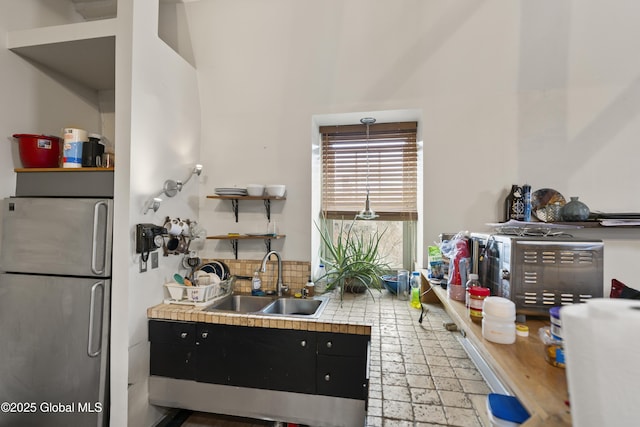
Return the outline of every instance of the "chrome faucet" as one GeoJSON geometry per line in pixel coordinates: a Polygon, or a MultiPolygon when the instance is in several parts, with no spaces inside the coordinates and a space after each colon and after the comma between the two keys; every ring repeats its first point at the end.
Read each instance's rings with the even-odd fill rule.
{"type": "Polygon", "coordinates": [[[271,255],[275,255],[277,259],[277,276],[276,289],[278,297],[283,295],[283,290],[286,292],[289,288],[283,284],[282,279],[282,266],[281,255],[276,251],[270,251],[263,258],[260,271],[264,273],[266,270],[266,262],[270,259],[271,255]]]}

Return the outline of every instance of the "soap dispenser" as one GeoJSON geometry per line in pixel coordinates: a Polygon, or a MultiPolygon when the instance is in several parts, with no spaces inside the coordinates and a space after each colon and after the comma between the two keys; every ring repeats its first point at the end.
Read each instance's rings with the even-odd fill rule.
{"type": "Polygon", "coordinates": [[[308,279],[308,281],[305,286],[306,291],[306,295],[309,297],[313,297],[315,294],[315,285],[313,281],[312,280],[311,275],[308,279]]]}
{"type": "Polygon", "coordinates": [[[261,288],[261,280],[259,275],[259,271],[255,270],[252,280],[252,292],[251,290],[252,295],[264,295],[264,294],[261,288]]]}

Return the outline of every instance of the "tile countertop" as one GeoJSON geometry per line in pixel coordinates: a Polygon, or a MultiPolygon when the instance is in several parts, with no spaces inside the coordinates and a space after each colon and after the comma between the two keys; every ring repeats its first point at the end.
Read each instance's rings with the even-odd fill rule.
{"type": "Polygon", "coordinates": [[[342,303],[338,294],[333,291],[315,298],[329,298],[329,301],[321,314],[319,318],[303,318],[291,316],[273,316],[254,314],[214,311],[205,311],[207,307],[196,307],[188,305],[162,303],[147,309],[147,318],[156,319],[210,323],[241,326],[315,331],[363,335],[371,335],[372,322],[366,320],[364,311],[356,309],[363,303],[362,299],[372,297],[367,294],[345,294],[342,303]]]}

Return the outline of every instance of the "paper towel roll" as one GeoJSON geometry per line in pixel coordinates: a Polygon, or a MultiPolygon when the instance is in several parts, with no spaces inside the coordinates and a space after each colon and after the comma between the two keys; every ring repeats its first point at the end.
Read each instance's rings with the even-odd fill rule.
{"type": "Polygon", "coordinates": [[[637,389],[640,378],[640,300],[609,299],[591,299],[587,304],[579,304],[563,307],[560,313],[563,329],[566,358],[566,368],[573,425],[577,427],[592,426],[623,426],[638,425],[640,418],[640,394],[637,389]]]}

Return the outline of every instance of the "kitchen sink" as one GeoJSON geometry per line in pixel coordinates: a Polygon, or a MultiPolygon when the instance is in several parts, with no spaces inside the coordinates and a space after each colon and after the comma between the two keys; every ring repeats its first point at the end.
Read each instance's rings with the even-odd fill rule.
{"type": "Polygon", "coordinates": [[[230,295],[206,308],[205,311],[230,311],[238,313],[249,313],[258,312],[265,307],[274,301],[274,297],[264,296],[240,295],[230,295]]]}
{"type": "Polygon", "coordinates": [[[308,299],[286,298],[278,298],[269,305],[265,307],[261,310],[261,313],[271,315],[295,316],[314,317],[319,317],[328,301],[327,299],[308,299]]]}
{"type": "Polygon", "coordinates": [[[273,316],[289,316],[309,318],[316,318],[320,316],[325,307],[328,302],[328,298],[312,299],[304,299],[284,297],[266,296],[257,296],[236,294],[228,296],[204,309],[204,311],[219,312],[233,312],[237,313],[273,316]]]}

